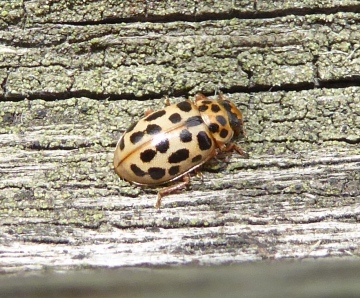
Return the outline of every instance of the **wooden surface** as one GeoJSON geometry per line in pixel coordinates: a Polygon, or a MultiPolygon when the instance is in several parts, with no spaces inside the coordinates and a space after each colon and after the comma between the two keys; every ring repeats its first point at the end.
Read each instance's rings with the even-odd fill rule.
{"type": "Polygon", "coordinates": [[[360,234],[360,86],[360,30],[358,1],[282,1],[243,2],[239,1],[120,1],[45,1],[0,1],[0,79],[0,273],[14,274],[88,268],[110,268],[126,266],[156,266],[189,264],[210,265],[265,260],[341,257],[358,258],[360,234]],[[162,108],[165,94],[175,103],[200,91],[212,97],[219,89],[238,105],[245,115],[248,138],[239,144],[251,155],[246,161],[235,154],[226,166],[218,171],[205,171],[203,180],[193,177],[191,189],[165,198],[160,212],[154,209],[156,190],[138,188],[118,179],[112,168],[113,151],[118,138],[129,125],[149,108],[162,108]]]}

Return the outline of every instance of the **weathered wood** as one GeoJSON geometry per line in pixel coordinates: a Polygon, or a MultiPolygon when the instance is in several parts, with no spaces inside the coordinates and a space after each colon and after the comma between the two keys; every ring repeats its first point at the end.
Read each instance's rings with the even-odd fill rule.
{"type": "Polygon", "coordinates": [[[124,6],[107,1],[37,1],[1,1],[2,19],[0,23],[0,76],[2,81],[0,109],[0,269],[4,274],[30,270],[178,264],[217,264],[267,259],[343,256],[357,256],[359,252],[360,143],[359,50],[359,14],[353,12],[357,1],[308,5],[294,1],[284,8],[284,2],[260,2],[242,7],[235,1],[179,1],[150,4],[145,1],[122,2],[124,6]],[[204,171],[204,179],[192,178],[192,189],[165,198],[160,212],[154,209],[156,190],[138,188],[118,179],[112,169],[113,150],[119,136],[133,120],[142,117],[144,110],[162,107],[164,94],[174,102],[200,91],[210,95],[220,89],[244,111],[248,138],[240,145],[251,154],[247,161],[234,155],[227,166],[218,171],[204,171]]]}

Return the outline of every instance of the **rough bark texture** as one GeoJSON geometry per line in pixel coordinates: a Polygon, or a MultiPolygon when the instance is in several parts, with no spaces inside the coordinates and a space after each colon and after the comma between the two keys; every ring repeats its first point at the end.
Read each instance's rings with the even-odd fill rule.
{"type": "Polygon", "coordinates": [[[341,256],[358,257],[360,234],[360,86],[360,18],[358,1],[277,1],[99,1],[33,1],[0,1],[0,214],[0,272],[5,273],[50,269],[57,271],[62,269],[181,264],[218,264],[286,258],[296,259],[341,256]],[[118,138],[134,119],[141,117],[146,109],[162,108],[165,94],[173,103],[198,92],[211,95],[220,89],[244,111],[248,138],[240,144],[251,156],[246,160],[233,154],[227,166],[217,171],[204,171],[204,179],[193,178],[191,189],[165,198],[160,213],[154,207],[156,190],[139,188],[119,180],[112,170],[113,151],[118,138]]]}

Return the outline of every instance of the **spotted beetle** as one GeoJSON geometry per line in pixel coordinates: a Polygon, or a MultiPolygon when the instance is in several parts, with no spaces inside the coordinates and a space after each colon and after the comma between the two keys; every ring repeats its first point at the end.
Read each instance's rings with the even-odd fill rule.
{"type": "Polygon", "coordinates": [[[132,124],[119,139],[114,154],[114,169],[120,178],[137,185],[155,187],[169,183],[169,186],[159,191],[155,207],[160,208],[162,197],[186,186],[190,183],[189,173],[197,169],[206,162],[220,153],[237,151],[241,156],[248,157],[246,152],[230,141],[240,137],[245,137],[245,133],[242,113],[235,105],[220,94],[218,100],[210,100],[202,94],[196,94],[195,101],[187,100],[168,106],[161,110],[147,113],[145,117],[132,124]]]}

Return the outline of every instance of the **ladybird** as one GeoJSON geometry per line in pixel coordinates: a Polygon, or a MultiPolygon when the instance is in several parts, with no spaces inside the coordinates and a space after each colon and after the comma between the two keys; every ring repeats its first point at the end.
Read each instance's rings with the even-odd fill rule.
{"type": "Polygon", "coordinates": [[[247,158],[247,153],[230,141],[241,137],[245,137],[245,133],[242,113],[232,102],[224,99],[221,93],[218,100],[211,100],[202,94],[197,94],[194,101],[186,100],[172,105],[168,104],[164,109],[153,112],[146,113],[144,118],[132,124],[119,139],[114,154],[114,169],[119,177],[133,184],[149,187],[155,187],[182,179],[182,180],[159,191],[155,207],[160,208],[162,197],[186,186],[190,183],[189,173],[197,169],[206,162],[222,152],[231,152],[236,151],[241,155],[247,158]]]}

